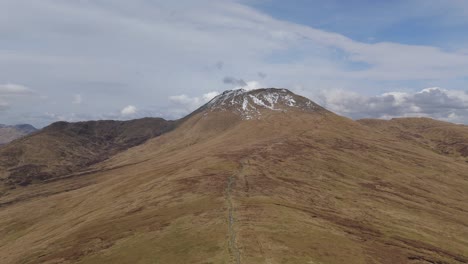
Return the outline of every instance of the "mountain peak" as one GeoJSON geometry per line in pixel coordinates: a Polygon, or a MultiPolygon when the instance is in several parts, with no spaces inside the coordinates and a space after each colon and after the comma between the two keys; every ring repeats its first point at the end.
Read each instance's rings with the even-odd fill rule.
{"type": "Polygon", "coordinates": [[[264,110],[280,111],[285,112],[292,110],[297,110],[309,112],[315,112],[323,109],[323,108],[310,100],[304,97],[297,95],[286,89],[270,88],[261,88],[263,89],[249,90],[240,89],[234,90],[228,90],[217,96],[205,105],[203,110],[207,110],[207,114],[214,111],[230,111],[240,115],[242,119],[247,120],[260,118],[264,110]]]}

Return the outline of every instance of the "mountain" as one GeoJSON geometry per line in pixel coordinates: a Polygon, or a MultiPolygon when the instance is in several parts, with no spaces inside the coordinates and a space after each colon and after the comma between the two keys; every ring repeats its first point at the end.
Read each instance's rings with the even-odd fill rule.
{"type": "Polygon", "coordinates": [[[49,181],[57,178],[70,176],[95,163],[102,161],[119,152],[142,143],[151,138],[171,130],[176,123],[158,118],[145,118],[131,121],[93,121],[73,123],[59,122],[53,124],[28,137],[24,137],[9,144],[0,149],[0,180],[9,186],[26,185],[36,182],[49,181]]]}
{"type": "Polygon", "coordinates": [[[286,112],[291,109],[296,110],[298,109],[305,112],[324,112],[325,109],[306,98],[294,94],[288,90],[284,89],[268,88],[270,89],[259,89],[248,92],[242,89],[226,91],[212,100],[204,106],[194,112],[197,113],[204,111],[206,116],[211,112],[231,112],[240,116],[243,120],[258,119],[262,118],[262,113],[265,109],[275,111],[286,112]]]}
{"type": "Polygon", "coordinates": [[[3,145],[8,143],[16,139],[32,133],[36,131],[38,130],[31,125],[27,124],[22,124],[13,126],[9,126],[0,124],[0,145],[3,145]]]}
{"type": "MultiPolygon", "coordinates": [[[[413,263],[468,263],[468,183],[466,159],[460,154],[435,150],[429,141],[419,142],[418,135],[400,139],[407,131],[416,131],[429,140],[437,141],[436,133],[419,127],[418,122],[403,132],[388,131],[387,121],[375,126],[371,120],[357,122],[337,115],[304,98],[284,89],[262,89],[250,91],[237,90],[223,93],[181,121],[172,130],[107,158],[86,168],[86,173],[3,191],[0,197],[0,263],[413,263]]],[[[455,125],[443,129],[459,134],[461,140],[464,130],[455,125]]]]}

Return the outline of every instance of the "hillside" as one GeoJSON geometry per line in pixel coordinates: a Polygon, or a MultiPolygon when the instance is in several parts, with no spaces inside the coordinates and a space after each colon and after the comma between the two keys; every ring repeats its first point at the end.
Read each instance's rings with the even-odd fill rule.
{"type": "Polygon", "coordinates": [[[37,131],[37,129],[30,125],[26,124],[17,125],[13,126],[1,125],[0,123],[0,146],[8,143],[14,140],[32,133],[36,131],[37,131]]]}
{"type": "Polygon", "coordinates": [[[173,130],[90,166],[87,174],[4,191],[0,199],[0,263],[206,263],[421,263],[468,263],[468,164],[460,156],[438,151],[412,138],[402,141],[399,134],[384,132],[382,128],[338,116],[308,100],[283,89],[263,89],[251,91],[232,91],[223,93],[185,119],[173,130]]]}
{"type": "Polygon", "coordinates": [[[407,142],[416,144],[431,149],[436,152],[442,154],[454,156],[460,156],[468,159],[468,127],[464,125],[459,125],[427,118],[396,118],[398,119],[387,120],[365,119],[357,121],[362,124],[373,128],[383,133],[387,133],[407,142]]]}
{"type": "Polygon", "coordinates": [[[93,121],[73,123],[57,122],[28,137],[21,138],[7,145],[0,149],[0,184],[2,180],[7,186],[26,185],[36,182],[41,182],[54,179],[58,177],[64,177],[77,172],[93,164],[104,160],[118,152],[140,144],[153,137],[158,136],[172,129],[176,123],[157,118],[146,118],[129,121],[93,121]]]}

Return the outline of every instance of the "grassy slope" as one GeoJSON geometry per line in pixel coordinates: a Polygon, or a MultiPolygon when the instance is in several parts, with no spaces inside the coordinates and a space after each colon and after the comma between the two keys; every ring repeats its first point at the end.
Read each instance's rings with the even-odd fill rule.
{"type": "Polygon", "coordinates": [[[404,142],[391,134],[380,132],[352,121],[326,113],[315,115],[297,113],[293,115],[265,112],[262,121],[238,121],[234,116],[212,113],[206,118],[202,113],[193,116],[178,129],[118,155],[94,168],[99,172],[45,184],[7,191],[0,199],[0,263],[464,263],[468,261],[468,205],[468,164],[457,158],[440,154],[429,148],[404,142]]]}
{"type": "Polygon", "coordinates": [[[459,125],[427,118],[396,118],[398,119],[386,120],[368,119],[358,120],[362,124],[368,126],[376,130],[393,136],[412,144],[417,144],[420,146],[428,148],[438,153],[457,157],[468,158],[468,127],[464,125],[459,125]]]}

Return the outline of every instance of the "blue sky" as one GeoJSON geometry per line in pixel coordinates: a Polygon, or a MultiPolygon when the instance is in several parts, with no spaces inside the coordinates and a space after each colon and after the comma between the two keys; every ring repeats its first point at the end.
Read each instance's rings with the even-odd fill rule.
{"type": "Polygon", "coordinates": [[[460,123],[468,123],[468,0],[410,0],[406,1],[334,0],[299,0],[291,1],[269,0],[181,0],[177,1],[145,0],[126,1],[122,0],[3,0],[0,4],[0,124],[30,123],[40,127],[59,120],[72,121],[95,119],[128,119],[146,116],[159,116],[171,119],[183,116],[224,90],[238,88],[283,87],[305,96],[340,114],[355,118],[389,118],[403,116],[424,116],[460,123]]]}
{"type": "Polygon", "coordinates": [[[356,40],[366,42],[394,42],[417,45],[434,45],[444,48],[449,48],[463,47],[468,41],[468,35],[463,33],[467,30],[468,20],[466,16],[466,4],[461,1],[452,1],[453,3],[442,1],[406,1],[398,0],[388,1],[380,0],[376,1],[366,0],[339,1],[335,0],[300,0],[292,1],[267,0],[261,1],[248,2],[251,6],[280,19],[306,25],[328,31],[342,34],[356,40]]]}

